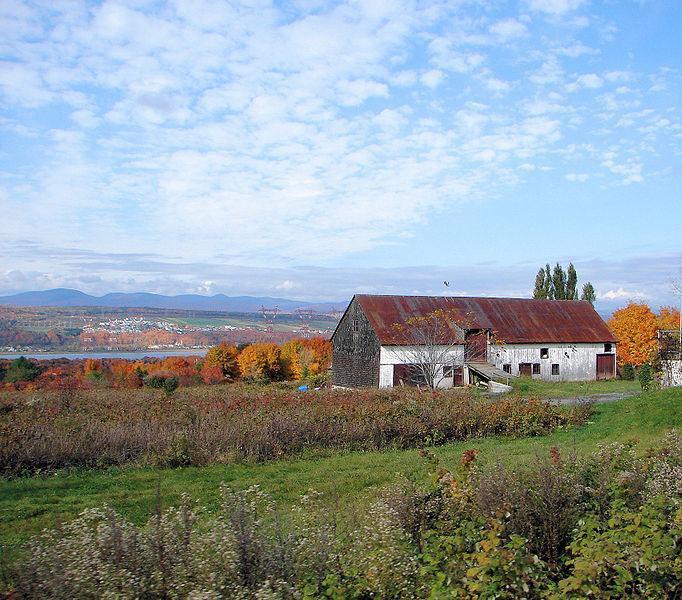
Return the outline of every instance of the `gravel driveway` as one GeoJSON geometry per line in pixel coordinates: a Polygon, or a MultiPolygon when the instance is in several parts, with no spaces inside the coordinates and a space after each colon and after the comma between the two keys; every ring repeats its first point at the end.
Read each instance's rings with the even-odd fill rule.
{"type": "Polygon", "coordinates": [[[555,398],[548,398],[547,401],[559,405],[566,405],[589,401],[597,403],[607,403],[638,395],[640,393],[636,391],[629,391],[627,392],[607,393],[582,396],[555,398]]]}

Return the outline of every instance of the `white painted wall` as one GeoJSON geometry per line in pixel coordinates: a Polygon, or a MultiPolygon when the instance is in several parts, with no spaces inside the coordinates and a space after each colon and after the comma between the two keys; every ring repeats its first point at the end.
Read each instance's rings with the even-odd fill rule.
{"type": "MultiPolygon", "coordinates": [[[[489,345],[488,350],[488,361],[501,370],[504,364],[512,364],[512,375],[519,375],[519,363],[539,363],[541,373],[532,377],[548,381],[583,381],[596,379],[596,354],[604,354],[604,344],[534,344],[516,345],[508,344],[506,345],[489,345]],[[559,364],[559,376],[551,375],[551,366],[555,363],[559,364]],[[549,348],[548,358],[540,359],[541,348],[549,348]]],[[[379,387],[393,387],[394,364],[414,364],[419,354],[415,347],[399,346],[383,346],[380,351],[380,364],[379,387]]],[[[449,349],[442,347],[448,358],[446,364],[458,366],[464,365],[464,344],[449,349]]],[[[443,378],[438,385],[443,388],[453,387],[453,378],[443,378]]],[[[464,369],[464,383],[468,384],[467,369],[464,369]]],[[[612,344],[612,354],[616,355],[616,345],[612,344]]]]}
{"type": "MultiPolygon", "coordinates": [[[[490,363],[501,369],[504,364],[512,364],[512,375],[519,375],[519,363],[540,363],[541,374],[532,377],[548,381],[583,381],[596,379],[596,354],[605,354],[603,342],[602,344],[532,344],[522,345],[512,344],[496,346],[490,345],[488,357],[490,363]],[[551,375],[551,367],[554,363],[559,364],[559,376],[551,375]],[[541,348],[549,348],[549,357],[541,360],[541,348]]],[[[616,354],[616,345],[612,344],[612,354],[616,354]]]]}
{"type": "MultiPolygon", "coordinates": [[[[381,346],[380,352],[379,387],[393,387],[394,365],[399,364],[413,364],[417,362],[420,355],[419,347],[411,346],[381,346]]],[[[442,352],[447,365],[460,366],[464,365],[464,345],[452,346],[454,347],[443,346],[436,350],[442,352]]],[[[453,386],[453,377],[443,378],[439,375],[435,378],[439,381],[438,388],[448,388],[453,386]]],[[[442,366],[438,372],[442,373],[442,366]]]]}

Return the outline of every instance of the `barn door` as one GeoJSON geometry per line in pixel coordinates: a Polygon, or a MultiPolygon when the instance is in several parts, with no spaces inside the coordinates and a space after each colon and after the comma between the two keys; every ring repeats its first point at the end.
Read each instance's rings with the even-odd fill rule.
{"type": "Polygon", "coordinates": [[[465,362],[487,362],[487,332],[483,330],[474,330],[472,331],[468,331],[465,335],[465,362]]]}
{"type": "Polygon", "coordinates": [[[520,363],[519,366],[519,375],[522,376],[526,376],[531,377],[532,375],[532,364],[530,363],[520,363]]]}
{"type": "Polygon", "coordinates": [[[596,376],[597,380],[612,379],[615,375],[615,354],[597,354],[596,363],[596,376]]]}

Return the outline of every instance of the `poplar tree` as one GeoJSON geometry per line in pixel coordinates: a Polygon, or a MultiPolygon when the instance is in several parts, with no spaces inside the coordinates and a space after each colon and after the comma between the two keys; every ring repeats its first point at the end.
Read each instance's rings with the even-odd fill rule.
{"type": "Polygon", "coordinates": [[[578,300],[578,289],[577,291],[578,282],[577,273],[573,264],[570,262],[567,270],[566,289],[565,299],[570,300],[578,300]]]}
{"type": "Polygon", "coordinates": [[[554,289],[551,270],[549,263],[547,263],[545,269],[545,291],[547,299],[554,299],[554,289]]]}
{"type": "Polygon", "coordinates": [[[581,300],[585,300],[589,302],[593,305],[596,298],[596,294],[594,288],[590,282],[588,282],[583,285],[582,289],[581,300]]]}
{"type": "Polygon", "coordinates": [[[552,276],[553,292],[554,299],[559,300],[566,300],[566,274],[561,265],[557,262],[554,268],[552,276]]]}
{"type": "Polygon", "coordinates": [[[541,268],[536,275],[534,292],[533,293],[533,298],[538,299],[547,299],[547,288],[545,282],[545,272],[544,268],[541,268]]]}

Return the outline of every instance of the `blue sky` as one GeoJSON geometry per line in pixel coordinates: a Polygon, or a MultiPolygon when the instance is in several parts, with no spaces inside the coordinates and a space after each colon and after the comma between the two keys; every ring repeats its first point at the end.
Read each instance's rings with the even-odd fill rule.
{"type": "Polygon", "coordinates": [[[221,2],[215,1],[19,2],[4,0],[0,8],[0,293],[66,286],[93,293],[129,291],[265,294],[316,300],[344,300],[354,292],[528,295],[540,264],[573,261],[581,278],[593,281],[604,311],[635,298],[658,306],[675,302],[670,283],[682,277],[682,130],[681,105],[682,9],[677,1],[540,0],[457,2],[364,1],[221,2]]]}

